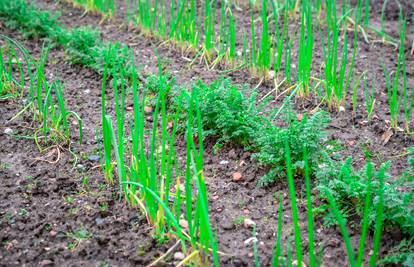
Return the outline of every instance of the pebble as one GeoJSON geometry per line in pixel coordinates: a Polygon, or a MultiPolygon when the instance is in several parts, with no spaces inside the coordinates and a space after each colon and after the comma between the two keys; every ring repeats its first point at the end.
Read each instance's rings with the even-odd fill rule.
{"type": "Polygon", "coordinates": [[[148,115],[149,114],[152,112],[152,108],[148,106],[145,106],[144,109],[144,113],[148,115]]]}
{"type": "Polygon", "coordinates": [[[14,131],[10,128],[6,128],[4,131],[4,134],[12,134],[13,132],[14,131]]]}
{"type": "Polygon", "coordinates": [[[244,242],[245,245],[248,245],[253,242],[257,242],[257,238],[253,237],[251,237],[246,240],[244,242]]]}
{"type": "Polygon", "coordinates": [[[222,222],[221,225],[224,230],[230,230],[234,229],[234,224],[231,222],[227,220],[226,220],[222,222]]]}
{"type": "Polygon", "coordinates": [[[184,259],[185,257],[185,255],[181,252],[178,252],[174,253],[174,260],[180,261],[184,259]]]}
{"type": "Polygon", "coordinates": [[[50,238],[51,237],[55,237],[57,234],[57,232],[53,230],[52,229],[49,233],[50,238]]]}
{"type": "Polygon", "coordinates": [[[180,219],[179,222],[179,224],[182,228],[187,229],[188,229],[188,222],[186,220],[182,219],[180,219]]]}
{"type": "Polygon", "coordinates": [[[89,161],[96,162],[100,160],[100,159],[99,155],[91,155],[88,157],[89,161]]]}
{"type": "Polygon", "coordinates": [[[240,172],[237,172],[233,173],[233,181],[238,182],[242,180],[243,178],[242,174],[240,172]]]}
{"type": "Polygon", "coordinates": [[[43,260],[40,262],[40,266],[49,266],[53,265],[53,262],[50,260],[45,259],[47,260],[43,260]]]}
{"type": "Polygon", "coordinates": [[[224,160],[223,160],[218,163],[221,165],[227,165],[229,162],[230,161],[224,160]]]}
{"type": "Polygon", "coordinates": [[[244,227],[248,229],[253,228],[253,227],[255,224],[255,222],[253,220],[246,218],[244,220],[244,227]]]}
{"type": "Polygon", "coordinates": [[[77,169],[81,171],[85,171],[86,169],[84,165],[80,164],[78,164],[77,167],[77,169]]]}
{"type": "Polygon", "coordinates": [[[96,225],[98,225],[98,226],[103,224],[104,223],[104,219],[103,219],[99,217],[98,216],[95,220],[96,225]]]}
{"type": "MultiPolygon", "coordinates": [[[[292,266],[299,266],[298,262],[299,261],[295,260],[292,262],[292,266]]],[[[303,267],[307,267],[305,263],[303,262],[301,262],[301,266],[303,267]]]]}

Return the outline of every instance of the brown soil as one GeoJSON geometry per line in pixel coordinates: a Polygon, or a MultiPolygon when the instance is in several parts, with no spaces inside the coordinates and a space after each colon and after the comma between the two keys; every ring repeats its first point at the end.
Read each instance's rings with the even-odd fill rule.
{"type": "MultiPolygon", "coordinates": [[[[105,263],[117,266],[144,266],[166,251],[173,244],[158,245],[151,237],[151,230],[140,212],[117,200],[117,188],[111,186],[103,188],[104,181],[100,169],[94,167],[100,163],[91,161],[87,157],[96,154],[99,148],[95,138],[95,130],[100,124],[100,89],[101,77],[88,69],[65,63],[63,51],[58,48],[51,51],[47,68],[48,74],[56,76],[65,82],[65,98],[69,109],[78,112],[85,124],[85,139],[82,145],[73,144],[73,149],[80,157],[78,164],[74,169],[71,156],[66,150],[57,164],[50,164],[36,159],[46,156],[39,153],[33,141],[13,137],[3,134],[5,127],[12,128],[15,134],[23,135],[30,120],[26,118],[9,123],[9,119],[15,115],[21,107],[18,103],[10,102],[0,105],[0,180],[1,217],[0,226],[0,266],[37,266],[41,265],[98,266],[105,263]],[[91,235],[71,251],[68,247],[74,239],[67,235],[84,229],[91,235]],[[81,185],[84,177],[89,178],[89,186],[81,185]],[[75,199],[74,203],[67,203],[66,196],[71,196],[75,199]],[[106,211],[99,208],[107,203],[106,211]]],[[[213,140],[208,140],[205,153],[205,175],[209,193],[211,220],[219,239],[219,250],[230,255],[221,257],[222,266],[254,266],[252,243],[243,243],[252,236],[251,230],[235,225],[234,221],[242,216],[253,220],[257,223],[259,259],[263,266],[269,266],[275,239],[278,204],[274,197],[275,193],[284,196],[284,228],[282,242],[286,244],[294,232],[291,225],[290,206],[286,182],[282,181],[269,188],[261,189],[256,186],[257,181],[266,171],[250,158],[250,153],[236,147],[227,147],[215,155],[212,150],[213,140]],[[233,182],[232,175],[235,171],[242,174],[242,182],[233,182]]],[[[396,52],[392,46],[379,43],[366,44],[361,38],[355,72],[359,74],[369,68],[369,80],[377,79],[377,98],[374,120],[368,124],[362,104],[355,117],[351,116],[351,106],[345,105],[346,112],[332,113],[331,138],[345,146],[344,156],[354,156],[356,167],[365,164],[363,146],[373,152],[377,161],[393,160],[392,174],[396,175],[406,166],[405,159],[392,157],[402,154],[406,148],[414,145],[414,141],[402,132],[396,132],[384,146],[382,136],[388,129],[387,98],[380,57],[388,67],[395,65],[396,52]]],[[[224,64],[217,69],[207,71],[203,63],[198,62],[190,67],[187,58],[192,56],[172,46],[164,45],[154,38],[144,36],[138,30],[126,27],[120,19],[100,24],[101,18],[92,14],[82,16],[83,12],[66,4],[57,4],[49,0],[37,0],[38,5],[44,9],[62,11],[61,22],[68,27],[91,25],[100,29],[104,40],[122,42],[134,49],[137,61],[144,73],[156,72],[156,59],[154,51],[155,46],[168,69],[177,79],[179,84],[187,84],[195,80],[211,81],[219,77],[224,64]]],[[[346,253],[338,228],[324,228],[322,219],[318,218],[315,223],[316,233],[316,249],[323,250],[321,262],[326,266],[346,266],[346,253]]],[[[245,69],[229,74],[234,83],[256,85],[259,81],[250,77],[245,69]]],[[[388,233],[383,236],[382,251],[383,255],[403,237],[397,233],[388,233]]],[[[300,114],[314,108],[318,103],[313,100],[299,100],[294,104],[300,114]]],[[[298,193],[301,226],[306,226],[306,206],[303,195],[298,193]]],[[[412,86],[414,73],[413,56],[407,52],[408,85],[412,86]]],[[[34,56],[38,56],[41,48],[41,42],[31,41],[23,43],[34,56]]],[[[263,83],[257,88],[262,95],[273,89],[272,83],[263,83]]],[[[321,64],[322,54],[319,46],[315,45],[314,64],[321,64]]],[[[396,32],[396,15],[387,15],[392,32],[396,32]]],[[[358,231],[350,229],[353,246],[359,242],[358,231]]],[[[297,180],[297,192],[303,192],[303,181],[297,180]]],[[[364,103],[363,91],[357,97],[360,104],[364,103]]],[[[246,11],[241,10],[237,16],[246,19],[246,11]]],[[[272,108],[280,107],[280,102],[272,102],[272,108]]],[[[183,146],[178,144],[178,153],[184,153],[183,146]]],[[[13,37],[21,39],[16,33],[6,32],[13,37]]],[[[248,29],[249,19],[242,22],[248,29]]],[[[125,8],[121,0],[120,9],[125,8]]],[[[368,244],[373,243],[370,235],[368,244]]]]}

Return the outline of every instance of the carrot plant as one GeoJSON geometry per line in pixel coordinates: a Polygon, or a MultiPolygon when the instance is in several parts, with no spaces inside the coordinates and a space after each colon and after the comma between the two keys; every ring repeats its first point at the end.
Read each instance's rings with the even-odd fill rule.
{"type": "MultiPolygon", "coordinates": [[[[371,188],[372,178],[372,163],[367,163],[367,189],[362,220],[362,228],[361,239],[359,245],[358,252],[356,257],[351,243],[350,236],[347,229],[345,221],[330,190],[325,188],[324,191],[331,210],[335,219],[338,224],[342,234],[347,252],[350,266],[363,266],[364,252],[368,227],[369,208],[370,208],[372,196],[371,188]]],[[[379,181],[379,187],[377,192],[376,190],[378,204],[376,206],[375,228],[373,244],[373,252],[368,261],[370,266],[376,266],[380,246],[381,236],[383,228],[384,188],[385,169],[383,168],[378,174],[377,178],[379,181]]]]}
{"type": "MultiPolygon", "coordinates": [[[[112,146],[107,150],[104,136],[104,145],[105,157],[109,163],[114,151],[121,196],[132,205],[136,205],[141,208],[154,228],[154,235],[159,238],[164,238],[168,235],[178,237],[182,242],[183,252],[187,254],[186,261],[190,262],[203,261],[207,260],[206,256],[212,252],[214,265],[218,265],[217,247],[209,221],[207,194],[203,173],[203,133],[200,113],[195,90],[190,94],[184,94],[179,97],[181,101],[190,103],[188,113],[195,114],[194,118],[197,122],[197,132],[193,132],[192,124],[187,123],[186,131],[184,136],[186,141],[186,157],[184,168],[180,168],[175,149],[178,116],[173,114],[172,117],[167,114],[167,98],[168,88],[162,79],[155,79],[157,92],[148,91],[147,83],[138,82],[135,68],[132,83],[132,93],[134,101],[133,114],[130,130],[132,147],[129,147],[125,137],[127,133],[124,109],[125,111],[126,85],[123,81],[123,65],[105,64],[114,68],[107,70],[112,73],[112,87],[114,91],[116,126],[116,131],[112,125],[112,120],[103,108],[103,131],[112,146]],[[152,113],[153,121],[151,127],[146,128],[146,118],[144,110],[147,94],[156,93],[156,103],[152,113]],[[183,192],[179,189],[183,178],[184,186],[183,192]],[[169,127],[167,121],[171,118],[173,126],[169,127]],[[181,215],[181,204],[185,212],[181,215]],[[187,226],[181,226],[183,220],[187,226]],[[149,143],[144,139],[148,136],[149,143]]],[[[103,95],[107,87],[104,82],[103,89],[103,95]]],[[[109,173],[113,171],[111,165],[108,166],[109,173]]],[[[191,116],[188,121],[193,121],[191,116]]],[[[106,102],[103,96],[103,104],[106,102]]]]}
{"type": "MultiPolygon", "coordinates": [[[[411,190],[413,186],[411,181],[404,176],[393,178],[388,173],[391,166],[390,161],[380,165],[378,172],[373,169],[371,174],[369,163],[363,168],[359,169],[353,169],[351,157],[342,162],[327,161],[323,167],[318,170],[315,174],[317,182],[317,188],[321,193],[321,197],[326,199],[324,191],[329,190],[336,203],[342,217],[346,220],[352,216],[357,215],[363,218],[364,212],[365,198],[371,193],[373,195],[370,202],[370,207],[379,207],[378,197],[383,190],[385,192],[381,210],[384,226],[388,228],[398,228],[404,233],[409,235],[414,228],[414,220],[413,216],[406,216],[411,213],[411,204],[414,199],[414,195],[411,190]],[[408,188],[408,191],[400,191],[401,188],[408,188]],[[380,178],[384,180],[384,185],[381,184],[380,178]]],[[[380,215],[378,210],[369,208],[369,229],[375,229],[376,219],[380,215]]],[[[333,223],[329,220],[333,217],[328,216],[325,219],[327,223],[333,223]]]]}
{"type": "MultiPolygon", "coordinates": [[[[384,211],[385,195],[387,191],[385,179],[386,177],[386,168],[382,168],[377,172],[374,171],[374,167],[372,163],[368,163],[365,168],[366,186],[366,194],[362,197],[361,224],[361,238],[355,251],[352,245],[345,218],[339,205],[342,201],[338,199],[328,184],[321,184],[318,188],[328,203],[329,208],[333,215],[334,221],[340,228],[348,255],[348,264],[351,266],[356,266],[360,267],[369,264],[369,266],[376,266],[378,258],[384,219],[385,215],[384,211]],[[373,234],[372,253],[367,254],[366,251],[370,225],[370,221],[374,221],[373,234]],[[373,215],[372,204],[374,200],[374,217],[373,215]]],[[[296,260],[294,260],[290,244],[290,237],[288,236],[286,244],[282,244],[283,214],[283,206],[282,195],[278,199],[279,203],[277,220],[276,243],[273,251],[272,266],[291,266],[295,262],[304,262],[303,258],[307,256],[309,261],[309,266],[318,266],[317,257],[315,253],[315,243],[314,238],[315,232],[313,224],[314,219],[313,210],[311,189],[310,182],[310,170],[308,162],[309,158],[306,147],[303,148],[303,161],[305,168],[305,182],[308,226],[306,230],[308,237],[308,254],[303,254],[302,246],[304,242],[298,233],[305,230],[304,228],[300,229],[297,217],[296,194],[293,181],[292,164],[290,157],[290,149],[288,143],[285,143],[285,163],[288,169],[287,176],[289,186],[291,209],[294,231],[293,230],[296,256],[296,260]],[[283,261],[283,245],[285,245],[287,257],[283,261]]]]}

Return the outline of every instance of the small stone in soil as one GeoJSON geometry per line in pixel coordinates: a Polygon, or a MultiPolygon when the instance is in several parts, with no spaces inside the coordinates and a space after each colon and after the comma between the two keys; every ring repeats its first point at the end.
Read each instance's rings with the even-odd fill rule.
{"type": "MultiPolygon", "coordinates": [[[[299,266],[298,262],[299,261],[295,260],[292,262],[292,266],[299,266]]],[[[306,267],[306,264],[303,262],[301,262],[301,267],[306,267]]]]}
{"type": "Polygon", "coordinates": [[[88,157],[89,161],[95,162],[99,161],[100,158],[99,155],[91,155],[88,157]]]}
{"type": "Polygon", "coordinates": [[[44,260],[40,262],[40,266],[49,266],[53,265],[53,262],[50,260],[44,260]]]}
{"type": "Polygon", "coordinates": [[[224,230],[230,230],[234,229],[234,224],[231,222],[227,220],[225,220],[221,225],[224,230]]]}
{"type": "Polygon", "coordinates": [[[186,220],[182,219],[179,220],[179,225],[183,228],[187,229],[188,227],[188,222],[186,220]]]}
{"type": "Polygon", "coordinates": [[[4,134],[12,134],[13,132],[14,131],[10,128],[6,128],[4,131],[4,134]]]}
{"type": "Polygon", "coordinates": [[[175,253],[174,254],[174,259],[178,261],[180,261],[184,259],[185,257],[185,255],[181,252],[177,252],[175,253]]]}
{"type": "Polygon", "coordinates": [[[96,225],[102,225],[104,221],[105,220],[99,217],[98,216],[95,220],[96,225]]]}
{"type": "Polygon", "coordinates": [[[210,198],[214,201],[215,201],[219,199],[219,196],[218,195],[214,195],[210,198]]]}
{"type": "Polygon", "coordinates": [[[57,232],[53,230],[52,229],[49,233],[50,238],[51,237],[55,237],[57,234],[57,232]]]}
{"type": "Polygon", "coordinates": [[[225,160],[223,160],[218,163],[221,165],[225,165],[229,163],[229,161],[225,160]]]}
{"type": "Polygon", "coordinates": [[[241,173],[240,172],[236,172],[234,173],[233,174],[233,181],[237,182],[242,180],[242,178],[243,178],[241,173]]]}
{"type": "Polygon", "coordinates": [[[77,167],[77,169],[81,171],[85,171],[86,170],[85,166],[81,165],[83,164],[78,164],[77,167]]]}
{"type": "Polygon", "coordinates": [[[145,106],[144,109],[144,113],[148,115],[149,114],[152,112],[152,108],[148,106],[145,106]]]}
{"type": "Polygon", "coordinates": [[[248,229],[250,228],[254,228],[252,227],[256,224],[255,223],[253,220],[246,218],[244,220],[244,227],[248,229]]]}

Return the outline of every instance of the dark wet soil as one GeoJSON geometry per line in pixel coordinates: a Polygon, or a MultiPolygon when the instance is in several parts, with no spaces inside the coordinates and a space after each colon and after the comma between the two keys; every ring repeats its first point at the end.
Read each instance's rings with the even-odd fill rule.
{"type": "MultiPolygon", "coordinates": [[[[160,247],[151,237],[151,230],[140,212],[117,200],[117,187],[104,186],[103,175],[97,166],[99,162],[89,161],[88,156],[97,154],[98,145],[95,139],[95,130],[100,124],[100,107],[101,77],[92,71],[65,63],[62,49],[56,48],[49,56],[48,72],[65,82],[65,96],[69,109],[77,111],[84,121],[85,140],[82,145],[73,144],[72,148],[79,156],[79,162],[73,167],[72,156],[66,151],[62,151],[61,159],[55,164],[44,162],[38,159],[55,159],[57,152],[47,158],[47,153],[40,154],[33,141],[13,137],[3,134],[5,127],[10,128],[17,133],[23,133],[30,120],[26,118],[9,123],[8,120],[16,114],[21,106],[13,102],[1,103],[0,108],[0,187],[1,207],[0,240],[0,266],[45,266],[49,265],[96,266],[103,264],[118,266],[145,266],[172,246],[171,242],[160,247]],[[87,237],[73,248],[73,234],[87,231],[87,237]],[[82,183],[86,177],[88,181],[87,186],[82,183]]],[[[266,171],[250,158],[250,153],[240,148],[226,147],[217,154],[213,154],[213,142],[206,142],[205,173],[210,202],[210,217],[219,239],[219,250],[230,255],[221,257],[222,266],[254,266],[252,242],[244,242],[253,236],[251,230],[234,223],[241,217],[249,218],[257,223],[259,259],[263,266],[269,266],[275,239],[278,202],[274,196],[280,193],[283,197],[284,213],[284,227],[282,242],[286,244],[293,233],[290,212],[290,206],[286,182],[281,181],[269,188],[261,189],[256,186],[257,181],[266,171]],[[233,182],[232,174],[239,171],[243,176],[241,182],[233,182]]],[[[369,68],[369,80],[376,79],[378,88],[375,114],[371,122],[367,122],[363,104],[365,100],[363,91],[358,93],[358,112],[352,117],[350,105],[345,105],[345,112],[332,112],[331,138],[344,145],[344,156],[353,156],[357,167],[365,164],[363,147],[374,153],[377,162],[388,160],[393,162],[392,174],[396,175],[406,166],[405,160],[393,156],[403,154],[406,148],[414,145],[413,139],[402,132],[395,132],[389,141],[384,144],[383,136],[389,128],[385,83],[379,58],[383,58],[388,67],[395,65],[396,52],[393,46],[374,42],[367,44],[361,38],[355,72],[359,74],[369,68]]],[[[157,72],[156,57],[154,51],[155,46],[168,71],[172,73],[180,84],[188,84],[195,80],[211,81],[222,75],[224,64],[213,70],[206,70],[205,65],[197,61],[190,68],[188,60],[192,55],[173,46],[164,44],[155,38],[144,36],[136,29],[126,26],[119,18],[113,21],[101,23],[101,17],[91,14],[82,17],[83,11],[66,4],[45,0],[36,0],[41,8],[62,12],[61,22],[68,27],[91,25],[100,29],[104,40],[124,42],[135,51],[137,61],[144,73],[157,72]]],[[[346,255],[339,229],[325,227],[321,218],[315,221],[316,237],[316,248],[323,251],[321,261],[324,266],[346,266],[346,255]]],[[[301,226],[306,227],[306,204],[303,193],[303,181],[298,180],[296,186],[298,194],[301,226]]],[[[260,81],[251,77],[245,69],[228,75],[235,83],[257,85],[260,81]]],[[[382,255],[402,238],[397,234],[388,233],[383,236],[382,255]]],[[[312,109],[319,103],[314,100],[297,100],[295,106],[300,114],[312,109]]],[[[413,56],[407,51],[408,84],[412,87],[414,71],[413,56]]],[[[40,54],[41,43],[37,41],[24,42],[30,52],[36,56],[40,54]]],[[[273,88],[272,82],[265,82],[257,88],[263,96],[273,88]]],[[[319,47],[315,46],[314,64],[321,64],[322,53],[319,47]]],[[[397,25],[395,15],[387,15],[391,29],[395,32],[397,25]]],[[[350,228],[352,244],[359,244],[358,232],[350,228]]],[[[237,16],[243,18],[248,17],[242,9],[237,16]]],[[[178,145],[177,153],[184,153],[183,146],[178,145]]],[[[280,107],[280,102],[274,101],[272,108],[280,107]]],[[[389,14],[395,13],[395,7],[390,6],[389,14]]],[[[7,33],[19,40],[17,33],[7,33]]],[[[241,22],[248,25],[249,19],[241,22]]],[[[125,8],[122,0],[120,9],[125,8]]],[[[370,235],[368,244],[373,243],[370,235]]]]}

